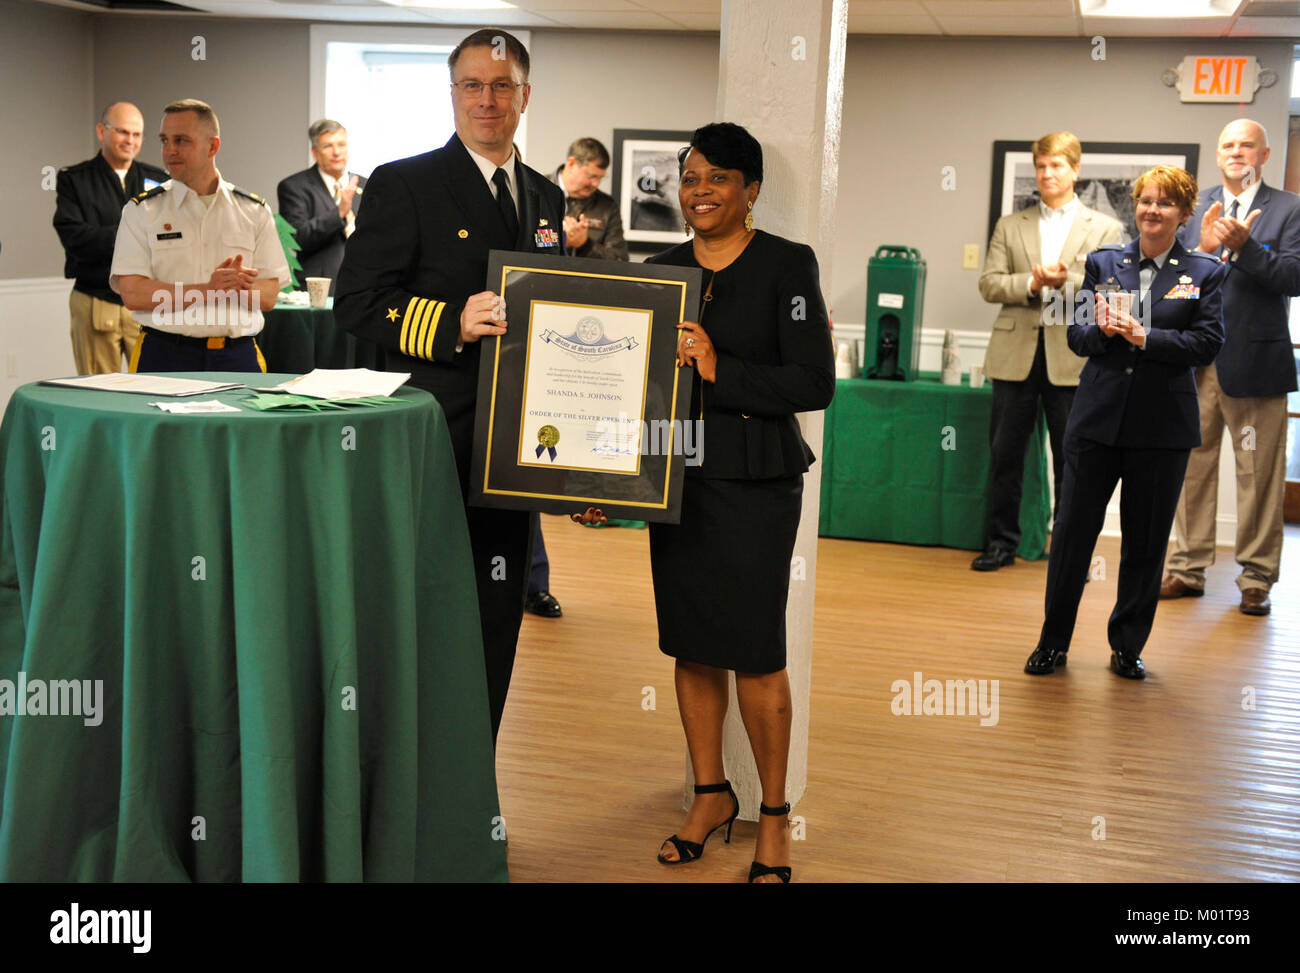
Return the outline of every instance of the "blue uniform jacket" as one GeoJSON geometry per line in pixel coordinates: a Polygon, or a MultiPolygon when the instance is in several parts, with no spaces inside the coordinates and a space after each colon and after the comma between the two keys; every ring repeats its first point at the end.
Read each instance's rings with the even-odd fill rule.
{"type": "Polygon", "coordinates": [[[1222,289],[1226,271],[1220,260],[1210,255],[1190,252],[1176,242],[1156,276],[1141,307],[1134,301],[1133,316],[1143,322],[1148,333],[1145,348],[1140,350],[1120,335],[1103,336],[1092,311],[1095,291],[1116,288],[1136,294],[1139,290],[1140,240],[1100,248],[1088,256],[1083,287],[1076,297],[1075,316],[1067,331],[1068,344],[1076,354],[1087,357],[1067,425],[1067,437],[1073,435],[1108,445],[1132,448],[1190,449],[1200,445],[1200,419],[1193,368],[1213,362],[1225,340],[1222,310],[1222,289]]]}

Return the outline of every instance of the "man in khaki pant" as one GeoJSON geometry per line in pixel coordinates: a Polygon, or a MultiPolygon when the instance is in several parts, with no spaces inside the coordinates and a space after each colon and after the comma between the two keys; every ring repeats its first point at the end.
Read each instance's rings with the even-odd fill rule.
{"type": "Polygon", "coordinates": [[[120,372],[124,358],[129,358],[140,333],[130,311],[123,307],[120,297],[108,287],[108,278],[121,211],[128,199],[169,179],[163,170],[134,161],[143,138],[143,119],[136,106],[123,102],[107,106],[95,130],[102,150],[90,160],[61,170],[56,178],[57,199],[54,226],[66,251],[65,276],[76,279],[70,297],[72,350],[78,375],[120,372]]]}
{"type": "Polygon", "coordinates": [[[1257,122],[1241,118],[1227,125],[1218,139],[1216,159],[1224,184],[1202,191],[1196,211],[1180,236],[1184,246],[1220,255],[1229,268],[1222,292],[1226,341],[1214,364],[1196,370],[1203,445],[1192,451],[1175,520],[1176,541],[1167,558],[1161,598],[1203,595],[1206,569],[1214,562],[1220,443],[1226,426],[1236,460],[1237,506],[1236,559],[1242,569],[1236,583],[1241,591],[1240,612],[1250,615],[1267,615],[1271,609],[1270,589],[1278,579],[1283,537],[1287,393],[1298,389],[1289,332],[1289,298],[1300,294],[1300,196],[1264,185],[1260,171],[1269,157],[1267,133],[1257,122]]]}

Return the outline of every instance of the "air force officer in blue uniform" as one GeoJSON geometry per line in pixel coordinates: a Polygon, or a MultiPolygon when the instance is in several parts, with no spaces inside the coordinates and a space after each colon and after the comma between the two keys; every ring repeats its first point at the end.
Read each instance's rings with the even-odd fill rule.
{"type": "Polygon", "coordinates": [[[1108,623],[1112,670],[1126,678],[1145,678],[1141,653],[1150,631],[1159,597],[1163,559],[1190,452],[1202,441],[1194,369],[1212,363],[1224,341],[1221,290],[1226,272],[1217,257],[1188,251],[1177,241],[1178,230],[1192,216],[1197,196],[1196,180],[1184,170],[1159,165],[1140,176],[1134,187],[1139,239],[1125,246],[1105,246],[1090,254],[1067,338],[1072,351],[1087,358],[1067,425],[1065,441],[1065,477],[1053,531],[1047,582],[1045,619],[1038,645],[1024,668],[1030,674],[1048,674],[1065,663],[1094,547],[1117,481],[1122,481],[1120,518],[1123,537],[1116,604],[1108,623]],[[1132,314],[1122,308],[1123,292],[1132,293],[1132,314]]]}

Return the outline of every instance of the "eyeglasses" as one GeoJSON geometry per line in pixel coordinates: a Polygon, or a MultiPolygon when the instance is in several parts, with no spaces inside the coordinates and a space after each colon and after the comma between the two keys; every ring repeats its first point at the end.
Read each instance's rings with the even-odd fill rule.
{"type": "Polygon", "coordinates": [[[481,95],[485,87],[489,89],[494,98],[503,98],[512,96],[515,90],[523,86],[509,81],[501,80],[494,81],[487,84],[476,80],[469,80],[458,82],[452,82],[452,87],[458,89],[464,97],[475,98],[481,95]]]}
{"type": "Polygon", "coordinates": [[[143,133],[139,131],[132,131],[115,126],[107,123],[103,123],[104,127],[107,131],[114,132],[125,137],[135,140],[142,140],[143,133]]]}
{"type": "Polygon", "coordinates": [[[1161,210],[1170,210],[1178,208],[1178,204],[1165,199],[1157,200],[1142,198],[1137,201],[1137,206],[1149,208],[1157,208],[1161,210]]]}

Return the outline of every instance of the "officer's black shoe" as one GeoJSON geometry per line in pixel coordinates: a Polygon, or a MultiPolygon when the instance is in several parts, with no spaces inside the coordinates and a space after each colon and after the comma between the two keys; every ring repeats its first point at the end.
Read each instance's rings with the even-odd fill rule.
{"type": "Polygon", "coordinates": [[[1068,651],[1048,649],[1040,646],[1036,648],[1027,661],[1024,671],[1029,674],[1040,675],[1053,673],[1057,668],[1066,666],[1068,651]]]}
{"type": "Polygon", "coordinates": [[[529,595],[525,603],[525,608],[529,612],[542,617],[557,618],[562,616],[562,609],[557,600],[548,591],[540,591],[535,594],[529,595]]]}
{"type": "Polygon", "coordinates": [[[1117,652],[1112,652],[1110,666],[1111,670],[1121,677],[1132,679],[1144,679],[1146,675],[1145,665],[1140,658],[1122,655],[1117,652]]]}
{"type": "Polygon", "coordinates": [[[976,557],[971,564],[971,570],[984,572],[995,571],[1001,568],[1014,565],[1015,561],[1014,553],[994,548],[976,557]]]}

